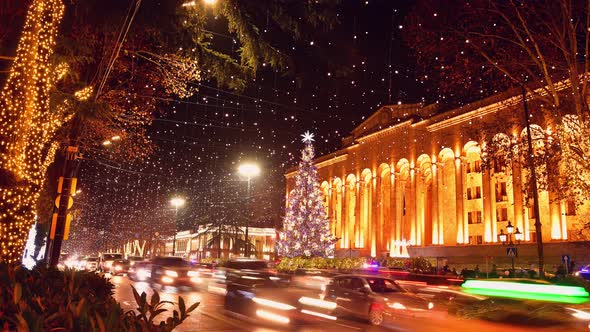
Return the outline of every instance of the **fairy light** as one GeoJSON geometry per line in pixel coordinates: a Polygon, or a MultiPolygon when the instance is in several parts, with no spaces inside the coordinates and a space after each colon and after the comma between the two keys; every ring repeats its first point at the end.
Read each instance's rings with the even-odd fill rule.
{"type": "Polygon", "coordinates": [[[93,92],[93,87],[91,86],[89,86],[87,87],[75,92],[74,95],[79,101],[86,101],[91,97],[93,92]]]}
{"type": "Polygon", "coordinates": [[[55,81],[65,76],[67,69],[59,65],[52,69],[50,58],[53,53],[59,25],[64,14],[64,6],[61,0],[34,0],[30,6],[18,45],[15,58],[4,87],[0,93],[0,167],[3,176],[11,186],[0,187],[0,262],[15,263],[20,261],[28,233],[34,219],[36,201],[43,183],[45,172],[57,148],[57,144],[51,144],[51,138],[64,120],[65,106],[50,109],[49,95],[55,81]]]}

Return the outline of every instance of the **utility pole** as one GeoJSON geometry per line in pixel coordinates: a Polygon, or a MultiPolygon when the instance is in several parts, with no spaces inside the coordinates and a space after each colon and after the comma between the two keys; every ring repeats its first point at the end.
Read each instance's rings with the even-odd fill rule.
{"type": "Polygon", "coordinates": [[[78,146],[69,146],[65,149],[63,164],[62,174],[59,178],[57,191],[58,195],[55,201],[55,208],[53,213],[47,241],[47,247],[46,249],[47,255],[45,260],[51,268],[58,265],[61,252],[61,248],[63,241],[68,239],[72,217],[67,211],[73,204],[73,197],[76,191],[77,180],[76,175],[78,172],[80,156],[78,146]]]}
{"type": "Polygon", "coordinates": [[[522,85],[522,89],[523,107],[525,115],[525,122],[527,131],[528,151],[528,155],[527,159],[531,175],[533,198],[533,206],[535,217],[535,227],[537,247],[538,254],[539,276],[540,278],[544,278],[544,261],[542,233],[542,225],[540,221],[538,194],[536,170],[533,159],[533,155],[532,138],[529,117],[529,112],[526,99],[526,89],[524,85],[522,85]]]}

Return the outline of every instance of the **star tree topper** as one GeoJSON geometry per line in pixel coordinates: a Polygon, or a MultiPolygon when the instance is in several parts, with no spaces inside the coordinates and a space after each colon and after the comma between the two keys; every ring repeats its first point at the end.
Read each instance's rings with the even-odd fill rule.
{"type": "Polygon", "coordinates": [[[306,131],[303,135],[300,135],[303,137],[302,142],[306,143],[310,143],[314,141],[314,134],[309,132],[310,131],[306,131]]]}

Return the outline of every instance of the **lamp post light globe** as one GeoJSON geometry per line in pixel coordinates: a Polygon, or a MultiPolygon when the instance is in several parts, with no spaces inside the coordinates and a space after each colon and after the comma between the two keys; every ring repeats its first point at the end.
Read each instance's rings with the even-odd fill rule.
{"type": "Polygon", "coordinates": [[[170,204],[177,209],[180,207],[182,207],[185,203],[186,202],[184,198],[179,197],[175,197],[170,200],[170,204]]]}
{"type": "Polygon", "coordinates": [[[506,226],[506,230],[508,234],[512,234],[514,231],[514,227],[511,223],[511,221],[508,221],[508,225],[506,226]]]}
{"type": "Polygon", "coordinates": [[[260,175],[261,170],[259,166],[255,164],[251,163],[243,163],[245,164],[241,164],[238,168],[238,173],[243,176],[247,178],[249,180],[260,175]]]}
{"type": "Polygon", "coordinates": [[[519,243],[523,240],[523,236],[524,234],[520,231],[518,227],[516,227],[516,230],[514,234],[515,236],[515,240],[519,243]]]}
{"type": "Polygon", "coordinates": [[[500,241],[504,244],[507,240],[507,236],[501,228],[500,233],[498,236],[500,241]]]}

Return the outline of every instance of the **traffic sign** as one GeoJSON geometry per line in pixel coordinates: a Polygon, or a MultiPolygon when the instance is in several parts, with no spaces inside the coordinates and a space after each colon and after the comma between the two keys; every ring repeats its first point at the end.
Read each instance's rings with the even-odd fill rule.
{"type": "Polygon", "coordinates": [[[509,247],[507,248],[506,249],[506,253],[508,257],[517,257],[517,248],[515,247],[509,247]]]}

